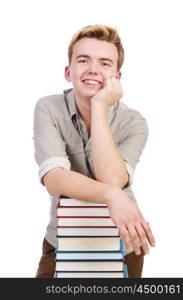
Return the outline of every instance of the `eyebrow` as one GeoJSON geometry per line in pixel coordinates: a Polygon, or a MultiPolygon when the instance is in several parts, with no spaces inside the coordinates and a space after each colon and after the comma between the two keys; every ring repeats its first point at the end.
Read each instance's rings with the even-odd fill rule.
{"type": "MultiPolygon", "coordinates": [[[[89,55],[81,54],[77,56],[76,55],[76,59],[83,58],[90,58],[90,56],[89,55]]],[[[104,61],[108,61],[112,63],[113,64],[114,63],[112,59],[103,57],[101,58],[99,58],[99,60],[104,61]]]]}

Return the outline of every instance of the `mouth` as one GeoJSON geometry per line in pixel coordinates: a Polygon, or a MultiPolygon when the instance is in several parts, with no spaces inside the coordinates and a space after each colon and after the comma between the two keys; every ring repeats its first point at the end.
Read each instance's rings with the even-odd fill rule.
{"type": "Polygon", "coordinates": [[[85,79],[81,81],[83,82],[83,83],[88,86],[98,86],[102,84],[103,83],[97,80],[91,79],[85,79]]]}

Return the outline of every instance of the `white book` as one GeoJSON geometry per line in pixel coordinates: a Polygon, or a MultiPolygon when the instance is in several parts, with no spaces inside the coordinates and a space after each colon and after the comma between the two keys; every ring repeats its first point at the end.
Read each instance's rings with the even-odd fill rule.
{"type": "Polygon", "coordinates": [[[123,261],[66,261],[56,261],[56,271],[86,271],[84,272],[91,271],[123,271],[123,267],[124,263],[123,261]]]}
{"type": "Polygon", "coordinates": [[[122,240],[120,240],[120,237],[57,237],[58,247],[57,251],[58,250],[65,251],[121,251],[122,249],[122,240]]]}
{"type": "Polygon", "coordinates": [[[115,225],[110,217],[104,218],[83,218],[85,217],[77,218],[67,218],[61,217],[63,218],[58,218],[57,221],[58,226],[68,226],[72,227],[77,226],[81,227],[84,226],[86,227],[91,226],[115,226],[115,225]]]}
{"type": "Polygon", "coordinates": [[[56,272],[55,277],[58,278],[125,278],[127,277],[125,272],[56,272]]]}
{"type": "Polygon", "coordinates": [[[57,207],[57,216],[91,216],[110,216],[108,208],[99,208],[101,207],[94,208],[86,207],[88,208],[79,207],[75,208],[71,207],[66,207],[62,206],[64,207],[57,207]]]}
{"type": "Polygon", "coordinates": [[[93,260],[100,259],[98,260],[107,259],[111,260],[116,259],[124,259],[124,253],[122,252],[104,252],[100,253],[88,252],[82,253],[78,252],[70,253],[56,252],[56,260],[75,260],[73,259],[78,260],[76,259],[81,260],[82,258],[82,260],[86,259],[91,260],[89,259],[93,260]]]}
{"type": "Polygon", "coordinates": [[[57,235],[62,236],[119,236],[119,232],[118,228],[57,228],[57,235]]]}
{"type": "Polygon", "coordinates": [[[107,207],[106,204],[101,203],[100,205],[100,203],[96,203],[92,202],[84,201],[76,199],[68,198],[61,198],[59,201],[59,205],[62,206],[102,206],[107,207]]]}

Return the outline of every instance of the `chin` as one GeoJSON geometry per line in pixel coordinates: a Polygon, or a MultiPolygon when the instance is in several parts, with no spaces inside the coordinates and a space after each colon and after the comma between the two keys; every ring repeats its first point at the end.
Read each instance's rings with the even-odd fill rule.
{"type": "Polygon", "coordinates": [[[76,94],[79,96],[77,97],[85,98],[90,100],[90,98],[91,98],[101,89],[99,88],[88,88],[81,86],[80,87],[76,86],[74,87],[76,94]]]}
{"type": "Polygon", "coordinates": [[[90,98],[94,96],[95,96],[95,94],[101,89],[99,88],[95,89],[91,90],[93,89],[90,90],[86,89],[88,90],[84,90],[82,91],[83,97],[85,94],[85,97],[90,98]]]}
{"type": "Polygon", "coordinates": [[[98,92],[94,91],[96,92],[86,93],[85,96],[86,98],[90,98],[90,99],[94,96],[96,96],[94,95],[98,92]]]}
{"type": "Polygon", "coordinates": [[[94,90],[96,91],[87,91],[80,93],[81,96],[85,98],[91,98],[99,91],[94,90]]]}

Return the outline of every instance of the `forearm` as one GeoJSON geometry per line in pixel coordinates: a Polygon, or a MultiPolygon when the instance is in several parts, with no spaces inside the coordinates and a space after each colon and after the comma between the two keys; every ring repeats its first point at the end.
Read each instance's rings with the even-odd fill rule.
{"type": "Polygon", "coordinates": [[[62,169],[63,168],[55,168],[47,173],[44,177],[43,181],[49,193],[53,195],[64,195],[73,198],[81,200],[86,201],[97,203],[102,203],[107,205],[109,210],[110,216],[116,226],[118,227],[121,238],[124,239],[127,248],[130,246],[129,241],[131,236],[134,247],[136,254],[139,254],[139,243],[137,243],[137,238],[139,235],[145,254],[148,249],[146,238],[148,238],[151,245],[154,245],[154,239],[148,226],[142,215],[139,210],[136,204],[131,201],[120,188],[110,185],[98,182],[83,175],[79,173],[62,169]],[[137,230],[137,234],[134,235],[134,228],[138,229],[137,230]]]}
{"type": "Polygon", "coordinates": [[[101,183],[88,177],[76,172],[67,170],[61,168],[57,168],[50,171],[44,176],[43,181],[50,195],[64,195],[73,198],[86,201],[98,203],[107,203],[107,194],[109,190],[114,187],[101,183]]]}
{"type": "Polygon", "coordinates": [[[109,184],[117,186],[123,188],[127,184],[128,180],[128,176],[124,161],[121,155],[118,151],[113,139],[111,131],[107,121],[106,108],[99,104],[93,101],[91,107],[92,111],[91,124],[91,138],[92,156],[95,175],[98,181],[109,184]]]}

